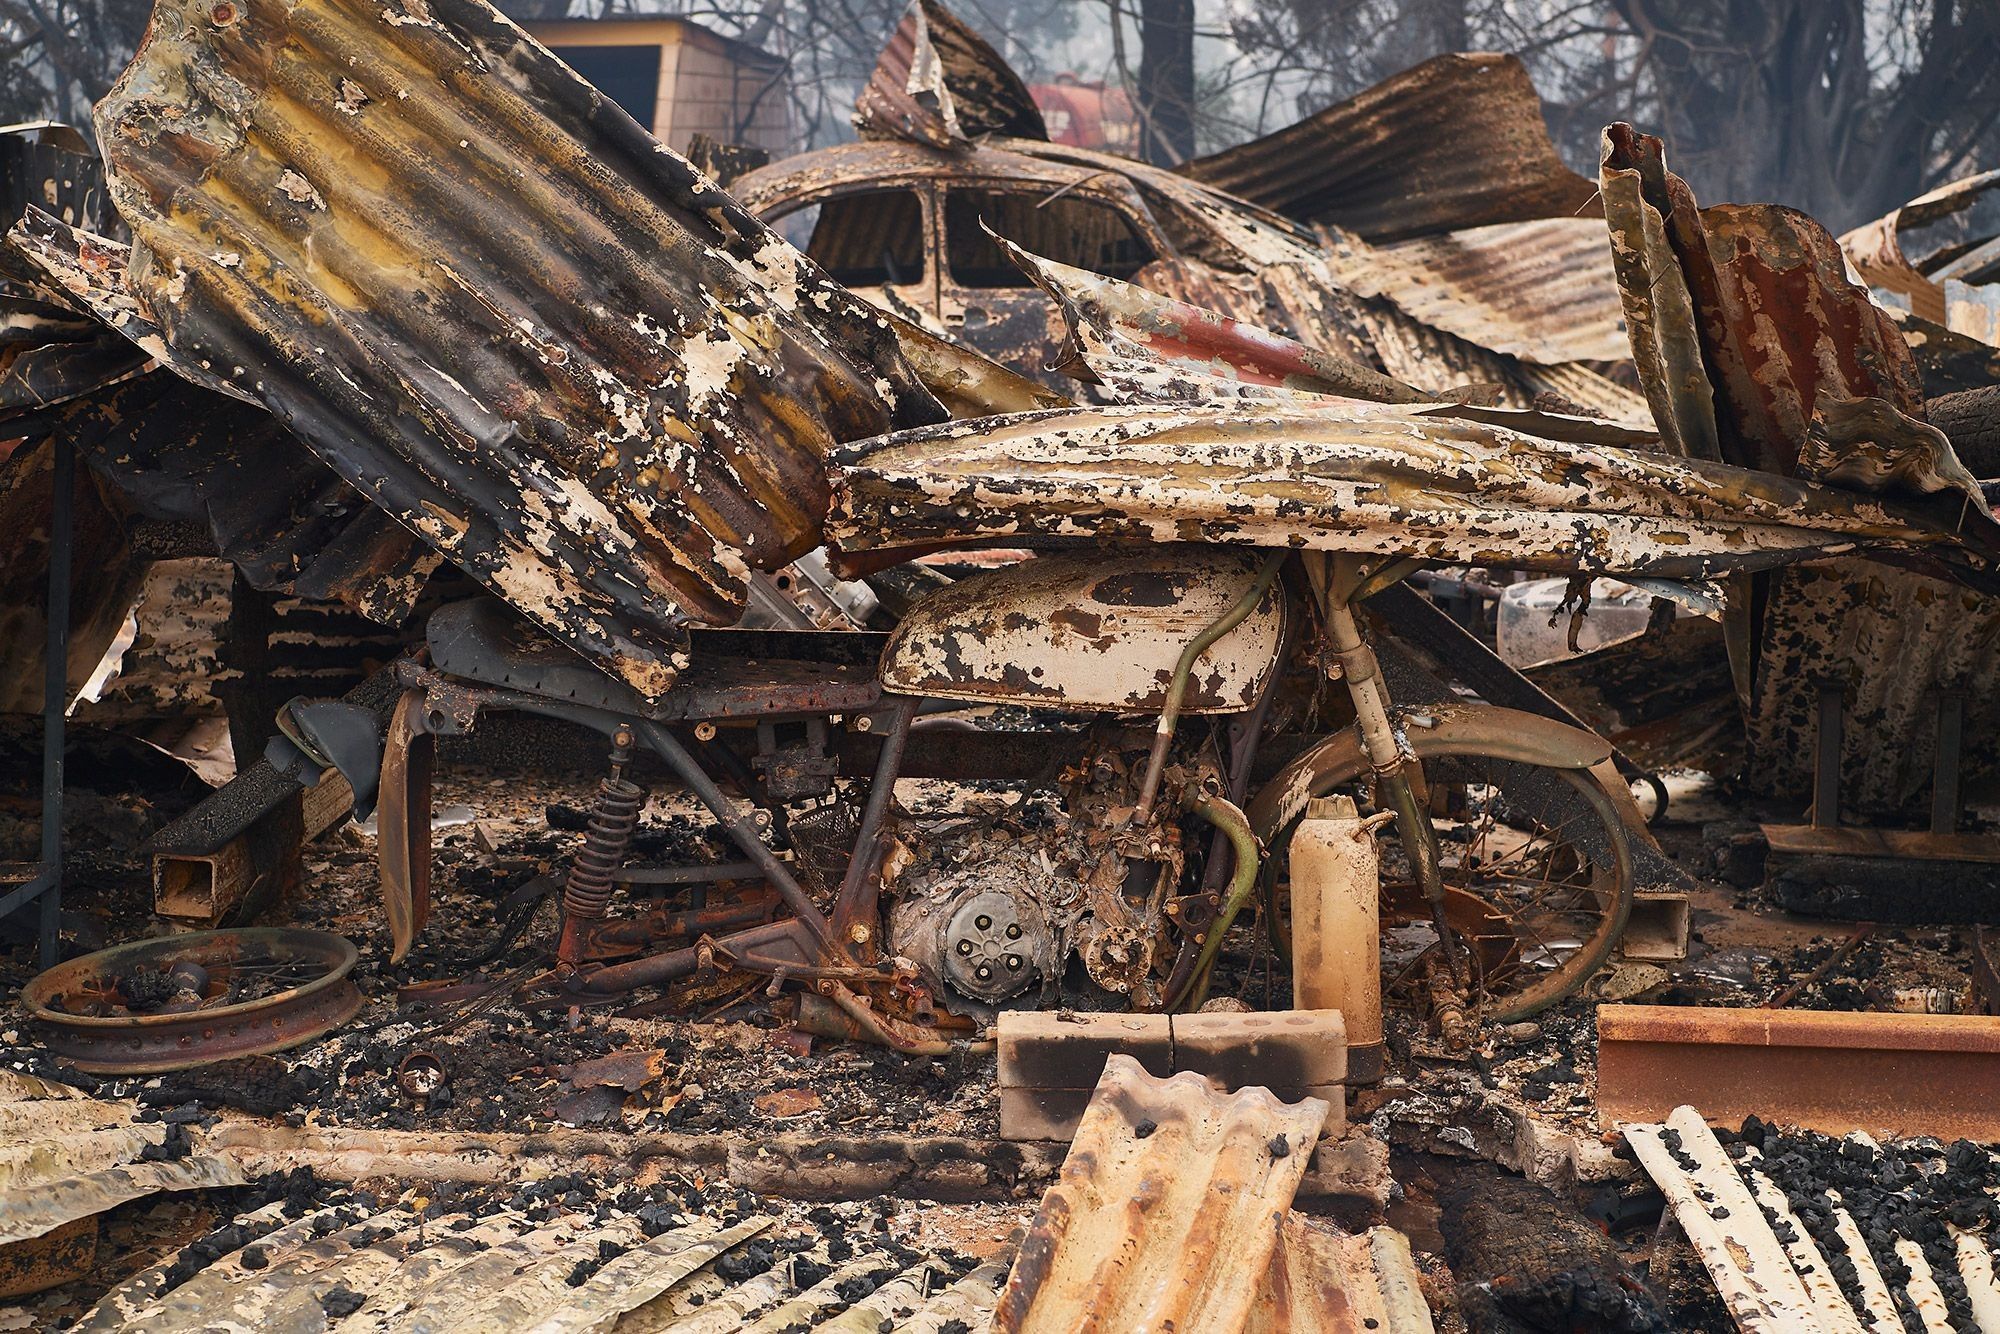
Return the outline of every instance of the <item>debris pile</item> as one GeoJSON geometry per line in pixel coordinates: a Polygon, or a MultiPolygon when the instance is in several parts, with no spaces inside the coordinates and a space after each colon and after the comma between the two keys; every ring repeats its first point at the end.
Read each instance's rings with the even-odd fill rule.
{"type": "Polygon", "coordinates": [[[97,144],[56,125],[0,132],[0,756],[0,920],[33,905],[37,935],[0,957],[21,1009],[0,1038],[0,1327],[601,1330],[1342,1329],[2000,1329],[1994,1264],[2000,981],[1979,926],[2000,916],[1994,639],[2000,582],[1990,173],[1938,191],[1843,239],[1777,205],[1699,205],[1656,137],[1609,125],[1595,182],[1561,163],[1518,57],[1441,55],[1277,133],[1171,169],[1053,142],[1027,85],[937,0],[912,0],[857,105],[858,140],[713,179],[482,0],[162,0],[131,66],[97,109],[97,144]]]}

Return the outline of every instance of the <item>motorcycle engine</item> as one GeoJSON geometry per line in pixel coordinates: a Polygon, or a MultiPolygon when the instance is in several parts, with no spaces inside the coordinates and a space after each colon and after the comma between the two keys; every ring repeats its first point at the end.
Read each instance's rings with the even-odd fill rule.
{"type": "Polygon", "coordinates": [[[989,1019],[1002,1008],[1056,1005],[1070,957],[1076,954],[1090,983],[1147,1009],[1159,1003],[1159,986],[1172,957],[1162,908],[1179,880],[1182,865],[1179,828],[1167,817],[1142,830],[1127,828],[1130,806],[1106,798],[1125,785],[1123,764],[1102,787],[1085,780],[1073,787],[1068,810],[1035,809],[997,817],[945,817],[903,822],[884,864],[883,894],[891,900],[886,917],[889,951],[914,963],[943,1006],[958,1013],[989,1019]],[[1037,999],[1020,999],[1039,986],[1037,999]]]}
{"type": "Polygon", "coordinates": [[[1009,839],[1003,830],[987,828],[931,841],[928,857],[898,866],[893,888],[897,896],[888,916],[890,952],[910,959],[949,1009],[987,1013],[1042,982],[1060,977],[1064,948],[1057,936],[1067,908],[1080,894],[1081,886],[1028,842],[1009,839]]]}

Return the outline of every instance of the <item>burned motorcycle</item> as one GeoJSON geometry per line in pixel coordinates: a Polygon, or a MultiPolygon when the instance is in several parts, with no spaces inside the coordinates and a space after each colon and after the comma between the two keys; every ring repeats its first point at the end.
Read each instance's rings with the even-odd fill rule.
{"type": "Polygon", "coordinates": [[[482,709],[515,709],[584,723],[612,739],[611,767],[561,891],[562,925],[549,985],[581,1004],[725,967],[807,986],[807,1006],[865,1035],[921,1050],[1010,1006],[1187,1007],[1201,1003],[1224,964],[1228,929],[1258,898],[1276,928],[1282,917],[1281,852],[1308,798],[1340,790],[1395,819],[1385,850],[1386,983],[1392,998],[1429,1008],[1444,991],[1486,1018],[1518,1019],[1575,990],[1610,954],[1631,905],[1633,874],[1621,816],[1597,773],[1610,748],[1594,735],[1538,716],[1464,704],[1394,707],[1355,609],[1412,567],[1411,563],[1185,545],[1046,555],[967,576],[919,601],[892,631],[698,630],[692,668],[651,707],[491,601],[457,604],[434,615],[428,638],[435,671],[408,664],[384,773],[382,855],[399,957],[424,917],[424,757],[430,735],[468,730],[482,709]],[[710,867],[636,867],[626,861],[644,795],[629,775],[638,749],[655,755],[719,822],[739,856],[710,867]],[[632,920],[608,916],[617,891],[684,887],[691,898],[632,920]],[[950,780],[928,802],[898,780],[950,780]],[[693,943],[653,953],[675,935],[693,943]]]}

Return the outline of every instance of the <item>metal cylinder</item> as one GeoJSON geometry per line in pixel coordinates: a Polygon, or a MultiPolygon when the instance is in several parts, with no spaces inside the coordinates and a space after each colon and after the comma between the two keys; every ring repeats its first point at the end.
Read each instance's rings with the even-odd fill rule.
{"type": "Polygon", "coordinates": [[[1352,1083],[1373,1083],[1381,1077],[1384,1052],[1380,971],[1379,864],[1372,828],[1376,821],[1360,818],[1350,797],[1337,796],[1310,801],[1290,843],[1291,934],[1295,1008],[1340,1010],[1348,1039],[1348,1078],[1352,1083]]]}

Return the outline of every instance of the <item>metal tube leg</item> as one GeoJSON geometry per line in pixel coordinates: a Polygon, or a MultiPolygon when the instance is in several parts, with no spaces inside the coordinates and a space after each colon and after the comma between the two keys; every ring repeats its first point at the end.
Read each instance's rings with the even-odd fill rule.
{"type": "Polygon", "coordinates": [[[844,942],[862,946],[872,939],[876,924],[883,831],[919,700],[907,696],[896,703],[877,763],[851,855],[834,909],[834,924],[844,942]]]}
{"type": "Polygon", "coordinates": [[[40,877],[48,881],[40,896],[39,934],[41,968],[51,968],[58,961],[60,912],[64,871],[62,829],[65,800],[65,768],[68,643],[73,535],[74,445],[60,430],[52,436],[53,470],[43,711],[44,749],[40,877]]]}
{"type": "Polygon", "coordinates": [[[694,758],[665,727],[649,720],[637,724],[641,737],[673,769],[724,828],[747,858],[754,863],[816,940],[826,946],[830,954],[845,956],[839,942],[832,939],[829,923],[803,887],[763,841],[754,820],[733,813],[727,798],[694,758]]]}

